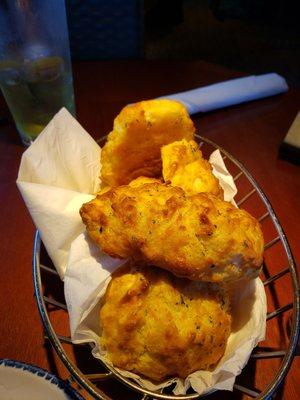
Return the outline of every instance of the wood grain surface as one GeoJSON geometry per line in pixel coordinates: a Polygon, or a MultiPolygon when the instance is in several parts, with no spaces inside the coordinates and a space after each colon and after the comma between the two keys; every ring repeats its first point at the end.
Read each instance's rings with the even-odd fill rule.
{"type": "MultiPolygon", "coordinates": [[[[0,208],[1,212],[0,291],[0,358],[10,358],[38,365],[66,378],[69,374],[48,345],[44,343],[43,330],[33,294],[32,267],[32,248],[35,229],[15,184],[23,148],[3,98],[0,97],[0,208]]],[[[290,244],[296,263],[300,266],[300,167],[278,158],[278,149],[300,107],[300,90],[291,89],[285,94],[204,114],[198,114],[193,117],[198,133],[221,145],[243,163],[262,187],[273,206],[290,244]]],[[[82,126],[95,138],[100,138],[111,130],[114,118],[123,106],[129,103],[177,92],[240,76],[242,74],[206,62],[120,61],[108,62],[78,62],[73,67],[77,117],[82,126]]],[[[259,366],[249,362],[245,373],[238,382],[254,389],[262,389],[272,381],[281,359],[259,360],[259,366]]],[[[296,356],[284,384],[274,398],[289,400],[300,398],[300,361],[296,356]]],[[[264,345],[279,348],[288,342],[289,313],[279,323],[272,321],[268,327],[268,341],[264,345]]],[[[271,312],[278,305],[285,305],[293,298],[289,277],[284,277],[282,289],[278,286],[279,299],[272,300],[272,288],[267,290],[269,305],[271,312]]],[[[69,345],[64,345],[71,357],[76,360],[85,372],[94,372],[93,367],[96,362],[90,359],[85,348],[72,353],[69,345]]],[[[133,399],[133,394],[119,384],[103,383],[101,387],[117,399],[133,399]]],[[[68,334],[68,322],[64,311],[52,310],[53,323],[60,334],[68,334]]],[[[46,278],[49,295],[55,297],[62,289],[62,284],[55,276],[46,278]]],[[[243,399],[248,397],[239,393],[222,393],[223,399],[243,399]]],[[[280,265],[280,256],[273,266],[273,273],[285,267],[280,265]]],[[[213,399],[220,398],[220,393],[209,397],[213,399]]],[[[271,259],[273,254],[266,254],[266,260],[271,259]]]]}

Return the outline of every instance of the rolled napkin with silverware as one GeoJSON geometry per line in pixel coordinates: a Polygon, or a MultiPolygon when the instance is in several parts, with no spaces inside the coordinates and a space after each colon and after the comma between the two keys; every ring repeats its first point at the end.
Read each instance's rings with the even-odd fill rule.
{"type": "Polygon", "coordinates": [[[206,112],[225,107],[267,97],[286,92],[289,88],[285,79],[276,73],[267,73],[269,74],[258,75],[254,75],[246,77],[238,78],[218,83],[171,95],[161,96],[161,98],[166,98],[181,101],[187,108],[190,115],[200,112],[206,112]]]}

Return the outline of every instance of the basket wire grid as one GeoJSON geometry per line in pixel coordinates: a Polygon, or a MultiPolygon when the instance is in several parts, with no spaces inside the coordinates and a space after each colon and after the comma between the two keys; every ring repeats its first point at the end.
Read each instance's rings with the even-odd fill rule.
{"type": "MultiPolygon", "coordinates": [[[[263,229],[265,223],[271,222],[275,236],[266,243],[265,248],[266,253],[272,251],[277,253],[281,251],[284,255],[285,263],[282,270],[277,267],[275,271],[271,271],[270,264],[265,261],[263,265],[264,281],[265,289],[269,288],[271,296],[279,297],[276,292],[278,289],[276,283],[282,282],[286,277],[290,278],[289,283],[293,296],[289,304],[279,305],[274,301],[276,309],[267,313],[267,333],[269,321],[281,320],[284,314],[291,312],[288,336],[288,342],[284,348],[280,348],[272,346],[255,348],[250,357],[251,362],[255,362],[255,367],[259,367],[260,360],[270,360],[277,359],[281,361],[271,381],[267,383],[263,390],[255,389],[250,385],[235,383],[234,390],[242,395],[246,395],[256,399],[268,399],[276,392],[287,374],[297,349],[300,321],[300,304],[299,287],[296,268],[290,248],[282,228],[269,201],[262,190],[244,166],[225,150],[206,138],[196,135],[196,139],[200,144],[201,149],[208,146],[210,150],[219,149],[223,158],[235,171],[234,180],[240,190],[239,183],[243,178],[246,182],[246,189],[236,204],[246,209],[246,205],[252,198],[253,210],[262,210],[260,215],[255,215],[261,223],[263,229]]],[[[201,395],[194,392],[183,395],[174,395],[165,390],[155,392],[142,388],[136,383],[128,378],[123,377],[119,372],[112,367],[105,365],[105,372],[99,372],[103,367],[99,360],[99,369],[92,373],[84,374],[76,363],[72,361],[68,351],[62,346],[66,343],[69,347],[78,346],[73,344],[69,335],[61,335],[57,333],[51,320],[51,313],[53,309],[60,309],[67,315],[67,308],[64,302],[48,296],[44,293],[49,275],[56,276],[59,282],[59,277],[53,266],[45,265],[40,262],[41,242],[38,230],[35,237],[33,261],[33,270],[34,288],[37,304],[45,332],[45,337],[51,344],[70,374],[70,380],[75,381],[92,396],[96,399],[107,400],[112,400],[120,397],[111,397],[105,391],[108,386],[101,387],[102,381],[118,380],[124,385],[133,390],[131,398],[144,400],[157,399],[173,400],[178,399],[184,400],[210,396],[214,391],[201,395]]]]}

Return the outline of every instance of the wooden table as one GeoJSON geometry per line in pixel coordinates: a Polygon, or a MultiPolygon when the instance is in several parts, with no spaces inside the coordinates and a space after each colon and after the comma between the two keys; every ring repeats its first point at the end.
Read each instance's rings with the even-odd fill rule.
{"type": "MultiPolygon", "coordinates": [[[[1,244],[0,263],[1,273],[0,308],[0,357],[16,359],[35,364],[58,373],[64,378],[68,375],[56,356],[51,359],[49,349],[44,347],[43,331],[33,294],[32,274],[31,270],[33,239],[35,229],[15,185],[20,159],[24,149],[2,98],[0,98],[0,115],[8,116],[8,122],[0,124],[1,231],[1,244]]],[[[285,94],[193,117],[198,132],[224,147],[243,163],[261,185],[272,204],[287,236],[296,261],[300,266],[300,167],[278,159],[278,148],[300,108],[300,91],[292,88],[285,94]]],[[[242,74],[221,67],[203,62],[123,61],[115,62],[81,62],[74,65],[75,92],[78,120],[93,137],[97,138],[109,132],[112,126],[113,119],[124,105],[140,100],[185,90],[235,77],[242,74]]],[[[300,398],[300,361],[296,357],[284,385],[277,398],[288,400],[300,398]]],[[[242,396],[226,394],[223,398],[240,398],[242,396]]],[[[266,371],[265,377],[256,377],[267,381],[270,377],[266,371]]],[[[284,301],[286,293],[281,293],[284,301]]]]}

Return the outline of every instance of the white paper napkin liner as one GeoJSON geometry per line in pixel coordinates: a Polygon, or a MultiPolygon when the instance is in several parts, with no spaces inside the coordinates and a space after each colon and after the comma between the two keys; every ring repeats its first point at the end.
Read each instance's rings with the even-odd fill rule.
{"type": "Polygon", "coordinates": [[[64,279],[70,245],[70,241],[74,240],[79,234],[86,229],[79,215],[79,210],[82,204],[91,200],[94,196],[73,191],[39,184],[29,183],[17,182],[18,187],[26,204],[34,223],[38,228],[43,242],[51,259],[56,267],[61,279],[64,279]]]}
{"type": "Polygon", "coordinates": [[[209,157],[209,161],[212,166],[213,170],[213,174],[219,179],[220,186],[221,186],[224,192],[224,200],[231,202],[235,205],[234,198],[237,193],[237,189],[232,176],[228,171],[225,164],[223,159],[219,150],[215,150],[209,157]]]}
{"type": "Polygon", "coordinates": [[[93,194],[99,191],[100,185],[98,177],[100,172],[100,147],[71,114],[63,107],[53,118],[43,130],[28,149],[23,154],[19,171],[18,181],[38,183],[89,194],[93,194]]]}
{"type": "Polygon", "coordinates": [[[71,245],[69,254],[68,265],[65,276],[64,288],[66,303],[68,308],[71,336],[74,340],[85,338],[84,332],[81,332],[83,322],[90,311],[100,299],[104,287],[106,289],[108,282],[107,278],[109,278],[112,272],[127,261],[112,258],[100,251],[96,244],[90,240],[90,239],[85,231],[77,237],[71,245]]]}
{"type": "Polygon", "coordinates": [[[100,147],[64,107],[53,118],[34,142],[23,154],[18,176],[17,184],[27,207],[37,228],[40,232],[44,244],[61,278],[63,279],[66,267],[69,249],[72,242],[85,228],[79,215],[79,209],[82,204],[92,199],[94,194],[99,190],[100,186],[99,174],[100,170],[100,147]]]}

